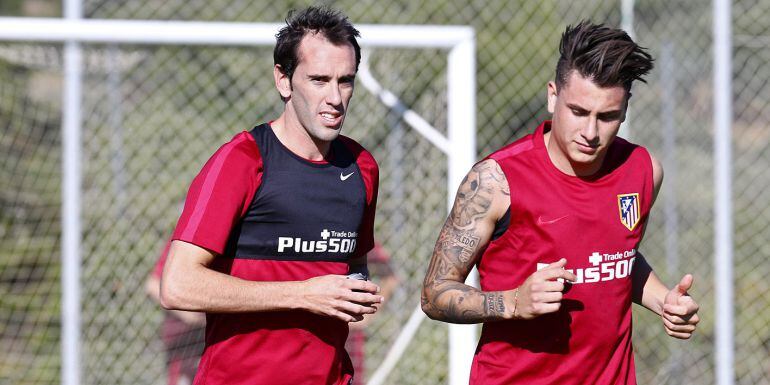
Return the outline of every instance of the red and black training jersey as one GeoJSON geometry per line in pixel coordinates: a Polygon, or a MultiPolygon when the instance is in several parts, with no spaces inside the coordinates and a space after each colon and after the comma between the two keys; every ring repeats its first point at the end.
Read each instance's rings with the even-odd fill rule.
{"type": "MultiPolygon", "coordinates": [[[[212,268],[238,278],[255,281],[297,281],[328,274],[347,274],[349,260],[365,254],[374,246],[373,228],[378,182],[378,168],[372,156],[353,140],[342,136],[333,141],[326,161],[312,162],[293,153],[280,142],[268,124],[262,124],[251,131],[238,134],[211,157],[190,187],[184,210],[172,238],[191,243],[218,254],[212,268]]],[[[274,312],[207,315],[206,345],[194,384],[347,384],[353,372],[344,345],[348,330],[346,322],[301,311],[274,312]]]]}
{"type": "Polygon", "coordinates": [[[519,286],[535,271],[562,258],[567,258],[566,268],[578,277],[565,292],[560,311],[530,320],[515,320],[485,323],[471,370],[471,384],[590,384],[636,384],[631,339],[631,273],[653,199],[652,159],[644,148],[617,137],[609,148],[600,171],[589,179],[566,175],[552,164],[545,146],[543,134],[551,128],[547,120],[535,132],[489,155],[502,167],[510,188],[510,206],[507,225],[498,231],[478,262],[481,286],[484,291],[510,290],[519,286]]]}

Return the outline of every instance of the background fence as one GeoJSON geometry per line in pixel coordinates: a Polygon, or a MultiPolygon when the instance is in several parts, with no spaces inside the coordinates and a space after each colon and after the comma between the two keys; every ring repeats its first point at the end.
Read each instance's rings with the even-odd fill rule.
{"type": "MultiPolygon", "coordinates": [[[[272,48],[238,48],[84,45],[86,90],[83,114],[83,382],[89,384],[160,384],[164,367],[158,329],[163,313],[143,292],[143,283],[173,226],[189,182],[215,148],[237,132],[279,115],[282,106],[271,80],[272,48]]],[[[696,276],[693,294],[701,302],[703,322],[693,340],[682,342],[667,338],[654,314],[635,308],[634,340],[639,383],[714,383],[713,154],[712,99],[715,92],[712,79],[711,3],[706,0],[681,2],[652,0],[635,2],[633,25],[638,42],[649,48],[658,61],[646,84],[636,84],[626,134],[663,160],[667,175],[642,250],[666,283],[671,284],[687,271],[696,276]]],[[[0,307],[0,384],[57,384],[60,370],[60,233],[62,45],[0,43],[0,307]]],[[[565,26],[586,18],[620,26],[620,1],[347,1],[325,2],[346,12],[355,23],[472,25],[477,33],[477,140],[479,157],[529,132],[546,116],[545,83],[552,78],[558,40],[565,26]]],[[[733,4],[734,174],[736,383],[770,385],[770,244],[770,171],[770,0],[739,0],[733,4]]],[[[446,210],[445,156],[404,125],[361,86],[356,91],[345,131],[373,151],[381,166],[381,196],[377,222],[377,236],[391,255],[391,265],[401,284],[369,328],[368,370],[375,369],[417,302],[421,280],[446,210]]],[[[371,70],[378,80],[437,128],[446,128],[446,53],[440,50],[378,49],[371,52],[371,70]]],[[[240,0],[95,0],[83,2],[86,18],[279,22],[289,9],[306,6],[307,1],[259,2],[240,0]]],[[[404,356],[387,380],[391,384],[438,384],[446,381],[447,332],[443,323],[423,322],[404,356]]],[[[18,0],[0,2],[1,16],[61,16],[59,3],[41,0],[18,0]]]]}

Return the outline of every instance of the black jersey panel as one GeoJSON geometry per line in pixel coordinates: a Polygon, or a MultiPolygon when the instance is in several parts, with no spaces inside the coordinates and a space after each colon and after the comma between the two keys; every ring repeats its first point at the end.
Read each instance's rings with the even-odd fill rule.
{"type": "Polygon", "coordinates": [[[280,143],[270,127],[266,124],[257,127],[251,131],[261,152],[264,166],[261,184],[234,234],[233,245],[235,258],[255,259],[313,261],[346,261],[355,251],[358,235],[366,203],[366,192],[364,183],[354,155],[338,139],[332,142],[332,161],[320,164],[305,160],[290,151],[280,143]]]}

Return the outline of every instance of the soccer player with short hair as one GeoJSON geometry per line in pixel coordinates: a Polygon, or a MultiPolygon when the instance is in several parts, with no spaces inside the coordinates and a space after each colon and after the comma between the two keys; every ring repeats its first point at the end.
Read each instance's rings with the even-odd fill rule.
{"type": "Polygon", "coordinates": [[[660,281],[638,250],[653,203],[662,183],[663,171],[660,163],[643,148],[616,136],[625,118],[633,81],[642,79],[653,67],[651,56],[622,30],[584,22],[566,29],[561,40],[555,80],[547,84],[547,100],[552,119],[541,124],[535,132],[489,155],[472,168],[459,188],[453,208],[439,236],[424,283],[421,307],[431,318],[454,323],[485,323],[471,369],[470,384],[636,384],[631,335],[631,302],[637,302],[660,316],[665,330],[672,337],[688,339],[698,323],[698,305],[687,293],[694,279],[687,273],[671,291],[660,281]],[[463,283],[474,264],[479,268],[481,291],[463,283]]]}
{"type": "Polygon", "coordinates": [[[161,281],[161,300],[165,308],[207,312],[206,345],[194,383],[198,385],[228,384],[349,384],[354,373],[344,346],[349,322],[362,321],[364,314],[374,313],[382,299],[377,285],[365,280],[346,279],[345,273],[366,273],[366,253],[374,246],[373,227],[378,185],[378,167],[372,155],[355,142],[339,134],[352,96],[360,55],[358,32],[342,13],[321,6],[290,14],[276,38],[273,77],[285,109],[277,119],[236,135],[212,156],[191,184],[182,214],[173,235],[173,240],[161,281]]]}

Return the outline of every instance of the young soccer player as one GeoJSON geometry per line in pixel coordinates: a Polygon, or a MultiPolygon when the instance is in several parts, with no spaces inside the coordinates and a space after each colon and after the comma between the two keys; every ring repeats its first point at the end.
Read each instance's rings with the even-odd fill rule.
{"type": "Polygon", "coordinates": [[[631,301],[638,303],[660,315],[664,330],[673,337],[688,339],[699,321],[697,304],[687,293],[694,279],[688,273],[670,290],[663,285],[638,250],[652,205],[663,180],[662,166],[643,148],[616,136],[626,115],[633,81],[642,79],[652,68],[652,57],[621,30],[584,22],[566,29],[562,36],[555,80],[547,84],[548,109],[553,118],[542,123],[534,133],[498,150],[473,167],[460,186],[454,206],[440,234],[424,281],[422,308],[433,319],[456,323],[485,323],[471,370],[471,384],[603,384],[636,384],[631,335],[631,301]],[[473,265],[479,266],[481,290],[463,284],[473,265]]]}

